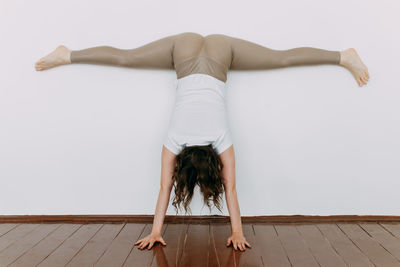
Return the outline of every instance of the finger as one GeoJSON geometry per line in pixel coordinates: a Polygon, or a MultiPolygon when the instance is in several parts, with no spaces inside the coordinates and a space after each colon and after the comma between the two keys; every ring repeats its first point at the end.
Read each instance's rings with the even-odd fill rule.
{"type": "Polygon", "coordinates": [[[136,245],[142,241],[143,239],[139,240],[134,244],[136,245]]]}
{"type": "Polygon", "coordinates": [[[228,239],[227,244],[227,246],[229,246],[231,242],[231,239],[228,239]]]}
{"type": "Polygon", "coordinates": [[[160,242],[164,245],[166,245],[166,242],[161,238],[160,242]]]}
{"type": "Polygon", "coordinates": [[[243,244],[241,243],[240,242],[240,247],[241,251],[244,251],[245,249],[243,244]]]}
{"type": "Polygon", "coordinates": [[[245,244],[249,247],[251,248],[251,246],[246,240],[245,244]]]}
{"type": "Polygon", "coordinates": [[[148,249],[151,249],[152,245],[153,247],[154,241],[150,242],[150,243],[148,247],[148,249]]]}
{"type": "Polygon", "coordinates": [[[237,250],[237,245],[235,241],[233,244],[235,250],[237,250]]]}
{"type": "Polygon", "coordinates": [[[144,240],[142,240],[141,243],[138,248],[142,248],[146,241],[144,240]]]}
{"type": "Polygon", "coordinates": [[[143,249],[147,246],[148,242],[147,240],[143,242],[142,243],[142,244],[140,248],[143,249]]]}

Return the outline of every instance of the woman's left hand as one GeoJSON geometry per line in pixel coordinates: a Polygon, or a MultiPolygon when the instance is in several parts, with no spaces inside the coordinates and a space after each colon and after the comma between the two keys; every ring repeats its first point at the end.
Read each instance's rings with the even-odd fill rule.
{"type": "Polygon", "coordinates": [[[235,250],[238,248],[242,251],[243,251],[246,249],[246,245],[251,248],[251,245],[248,243],[243,235],[244,234],[234,233],[228,238],[227,242],[227,246],[228,246],[232,243],[235,250]]]}

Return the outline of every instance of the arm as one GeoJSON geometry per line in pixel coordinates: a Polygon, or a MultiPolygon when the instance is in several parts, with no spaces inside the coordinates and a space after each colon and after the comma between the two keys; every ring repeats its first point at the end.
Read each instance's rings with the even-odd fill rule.
{"type": "Polygon", "coordinates": [[[222,173],[226,200],[231,221],[232,235],[228,240],[228,244],[232,241],[234,248],[238,247],[244,251],[246,243],[250,248],[251,246],[245,239],[243,235],[239,204],[238,201],[236,189],[235,164],[235,158],[233,146],[232,146],[219,155],[223,164],[222,173]]]}
{"type": "Polygon", "coordinates": [[[230,69],[235,70],[257,70],[277,68],[299,65],[328,64],[340,64],[340,51],[332,51],[310,47],[301,47],[285,50],[276,50],[268,48],[253,42],[225,35],[225,37],[228,41],[230,45],[232,54],[232,59],[230,69]]]}
{"type": "Polygon", "coordinates": [[[156,206],[155,216],[154,217],[152,230],[150,234],[142,239],[138,240],[134,245],[139,245],[138,248],[143,249],[148,245],[149,245],[148,249],[150,249],[156,241],[160,241],[162,244],[166,245],[166,244],[162,237],[162,228],[165,216],[166,211],[168,206],[170,195],[171,190],[173,185],[172,177],[175,164],[176,155],[171,152],[163,146],[162,151],[162,160],[161,174],[160,189],[156,206]]]}
{"type": "Polygon", "coordinates": [[[155,233],[161,234],[162,227],[166,212],[169,202],[170,195],[173,184],[172,177],[175,164],[175,160],[176,156],[171,152],[163,146],[162,151],[162,160],[161,175],[160,188],[153,224],[152,232],[155,233]]]}

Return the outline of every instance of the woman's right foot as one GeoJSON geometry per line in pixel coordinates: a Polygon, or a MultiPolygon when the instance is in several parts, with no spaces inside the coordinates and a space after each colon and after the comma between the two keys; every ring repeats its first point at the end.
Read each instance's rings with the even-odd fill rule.
{"type": "Polygon", "coordinates": [[[358,55],[358,54],[354,48],[350,48],[339,52],[341,53],[340,54],[340,62],[339,64],[345,67],[350,70],[357,82],[359,86],[366,84],[369,79],[369,73],[367,67],[363,63],[358,55]]]}
{"type": "Polygon", "coordinates": [[[37,61],[35,65],[36,70],[44,70],[60,65],[69,64],[71,63],[70,59],[70,55],[71,51],[66,47],[63,45],[59,45],[55,50],[46,56],[37,61]]]}

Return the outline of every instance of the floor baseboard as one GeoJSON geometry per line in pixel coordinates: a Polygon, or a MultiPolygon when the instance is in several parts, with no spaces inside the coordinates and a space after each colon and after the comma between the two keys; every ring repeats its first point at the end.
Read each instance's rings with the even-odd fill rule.
{"type": "MultiPolygon", "coordinates": [[[[0,215],[0,223],[152,223],[153,221],[154,215],[0,215]]],[[[242,216],[241,219],[243,223],[326,223],[349,222],[400,222],[400,216],[376,215],[333,215],[325,216],[303,215],[269,215],[265,216],[242,216]]],[[[217,215],[166,215],[164,221],[166,223],[206,223],[225,223],[230,222],[229,216],[217,215]]]]}

